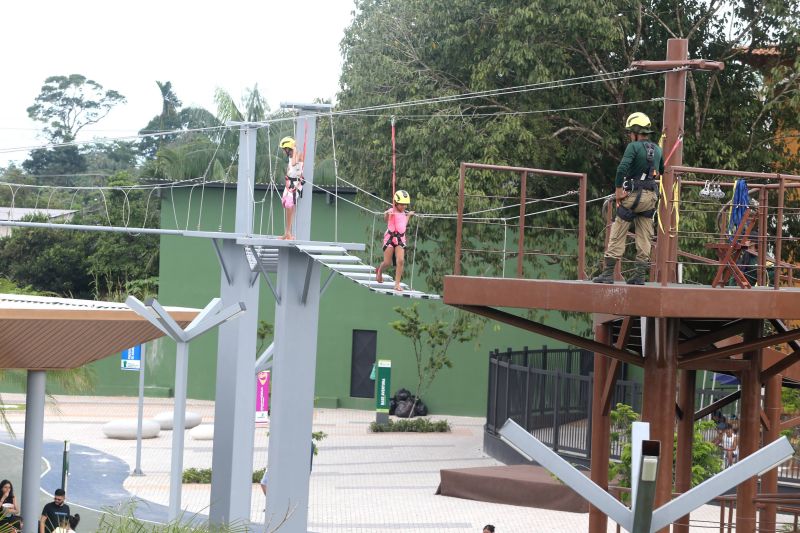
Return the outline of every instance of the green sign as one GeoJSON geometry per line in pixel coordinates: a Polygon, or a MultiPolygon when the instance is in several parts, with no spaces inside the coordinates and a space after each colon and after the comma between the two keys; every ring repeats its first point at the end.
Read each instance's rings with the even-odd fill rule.
{"type": "Polygon", "coordinates": [[[389,414],[390,404],[391,372],[391,360],[377,360],[377,374],[376,385],[377,389],[376,398],[376,412],[389,414]]]}

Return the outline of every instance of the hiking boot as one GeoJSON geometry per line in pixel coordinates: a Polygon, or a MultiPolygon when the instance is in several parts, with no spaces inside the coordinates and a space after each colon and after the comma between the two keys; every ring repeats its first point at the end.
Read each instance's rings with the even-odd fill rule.
{"type": "Polygon", "coordinates": [[[616,266],[617,260],[615,259],[605,258],[605,264],[604,269],[601,274],[593,278],[591,282],[595,283],[614,284],[614,274],[616,266]]]}
{"type": "Polygon", "coordinates": [[[627,284],[634,285],[644,285],[649,277],[649,266],[650,266],[648,262],[637,261],[634,268],[632,276],[627,280],[627,284]]]}

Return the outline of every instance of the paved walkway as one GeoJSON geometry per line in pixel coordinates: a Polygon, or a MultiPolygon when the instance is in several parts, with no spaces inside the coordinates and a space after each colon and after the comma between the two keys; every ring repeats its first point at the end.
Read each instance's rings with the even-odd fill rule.
{"type": "MultiPolygon", "coordinates": [[[[562,532],[571,533],[588,530],[588,514],[576,514],[472,501],[435,495],[440,469],[491,466],[500,464],[482,453],[483,418],[447,417],[453,427],[450,434],[368,433],[368,425],[375,414],[357,410],[316,409],[313,429],[329,435],[320,445],[311,478],[309,529],[321,533],[428,532],[479,533],[483,524],[496,524],[498,533],[562,532]]],[[[158,438],[143,441],[142,477],[127,477],[135,462],[136,441],[107,440],[100,429],[110,419],[136,418],[136,398],[57,397],[57,409],[48,409],[45,426],[46,452],[54,471],[43,478],[43,487],[50,492],[60,480],[60,452],[63,439],[71,440],[72,452],[68,500],[92,508],[101,509],[134,497],[142,500],[137,506],[137,516],[152,519],[164,519],[168,496],[171,431],[162,431],[158,438]]],[[[194,441],[186,434],[184,467],[211,468],[212,441],[194,441]]],[[[210,494],[210,485],[183,485],[182,501],[187,513],[207,513],[210,494]]],[[[718,523],[719,508],[706,506],[692,516],[698,532],[718,523]]],[[[256,430],[254,469],[266,465],[268,446],[267,429],[256,430]]],[[[252,485],[251,520],[263,522],[264,498],[258,485],[252,485]]],[[[145,405],[145,418],[172,409],[172,400],[147,398],[145,405]]],[[[213,402],[189,401],[188,410],[201,413],[204,423],[213,423],[213,402]]],[[[18,437],[23,436],[24,414],[11,411],[9,417],[18,437]]],[[[24,401],[22,397],[3,394],[4,402],[24,401]]],[[[615,524],[609,524],[609,531],[616,531],[615,524]]]]}

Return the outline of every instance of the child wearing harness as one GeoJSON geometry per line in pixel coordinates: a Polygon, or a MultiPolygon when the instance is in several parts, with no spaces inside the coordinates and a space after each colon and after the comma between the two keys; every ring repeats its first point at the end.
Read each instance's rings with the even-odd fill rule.
{"type": "Polygon", "coordinates": [[[302,188],[305,181],[303,175],[303,154],[296,151],[296,141],[291,137],[283,137],[280,142],[280,147],[289,159],[285,179],[285,186],[282,196],[282,204],[285,210],[285,232],[282,239],[287,240],[294,240],[295,237],[292,231],[295,210],[298,198],[302,198],[302,188]]]}
{"type": "Polygon", "coordinates": [[[394,291],[402,292],[401,281],[404,265],[404,256],[406,244],[405,234],[409,218],[414,215],[414,211],[407,211],[410,201],[410,195],[404,190],[398,190],[393,197],[393,207],[384,212],[384,217],[387,222],[387,230],[384,235],[383,246],[383,262],[377,267],[376,278],[379,284],[383,282],[382,270],[392,264],[396,267],[394,283],[394,291]]]}

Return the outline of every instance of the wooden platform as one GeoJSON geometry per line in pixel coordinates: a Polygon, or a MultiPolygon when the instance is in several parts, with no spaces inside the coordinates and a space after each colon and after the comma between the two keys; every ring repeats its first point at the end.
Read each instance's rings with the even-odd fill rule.
{"type": "Polygon", "coordinates": [[[587,501],[570,488],[554,478],[541,466],[515,465],[441,470],[441,482],[436,493],[441,495],[487,502],[577,513],[586,513],[590,509],[587,501]]]}
{"type": "Polygon", "coordinates": [[[664,286],[654,283],[636,286],[618,282],[612,285],[578,281],[474,277],[470,276],[445,276],[443,303],[454,305],[554,310],[633,316],[696,318],[800,319],[800,289],[760,287],[748,289],[679,284],[664,286]]]}

